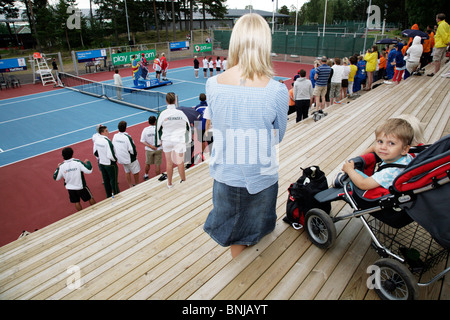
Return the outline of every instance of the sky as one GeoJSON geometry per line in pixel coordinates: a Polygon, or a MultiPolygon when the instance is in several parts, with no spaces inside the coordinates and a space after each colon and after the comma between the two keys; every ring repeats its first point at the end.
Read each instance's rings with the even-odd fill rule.
{"type": "MultiPolygon", "coordinates": [[[[272,1],[270,0],[227,0],[226,5],[231,9],[244,9],[246,5],[253,5],[254,9],[262,10],[271,12],[276,4],[277,0],[272,1]]],[[[310,0],[278,0],[278,9],[285,5],[290,9],[291,5],[302,7],[301,6],[306,2],[310,0]]],[[[80,8],[85,9],[89,8],[89,0],[77,0],[78,6],[80,8]]]]}

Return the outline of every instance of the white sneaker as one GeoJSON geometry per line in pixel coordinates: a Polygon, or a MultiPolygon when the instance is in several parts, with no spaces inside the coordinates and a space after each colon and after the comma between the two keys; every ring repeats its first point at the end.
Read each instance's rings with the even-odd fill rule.
{"type": "Polygon", "coordinates": [[[173,184],[171,184],[169,185],[167,181],[167,188],[169,189],[173,188],[173,184]]]}

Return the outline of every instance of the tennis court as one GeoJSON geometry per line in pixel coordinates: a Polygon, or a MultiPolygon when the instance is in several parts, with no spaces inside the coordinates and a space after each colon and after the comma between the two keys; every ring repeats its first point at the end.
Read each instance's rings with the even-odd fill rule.
{"type": "MultiPolygon", "coordinates": [[[[106,198],[101,176],[92,152],[92,137],[98,124],[103,124],[109,127],[111,140],[116,131],[118,122],[124,119],[128,124],[127,131],[136,143],[141,170],[141,182],[144,171],[145,159],[144,147],[139,143],[141,132],[148,124],[148,117],[154,113],[70,90],[44,87],[42,92],[32,94],[40,84],[23,86],[17,89],[17,97],[0,100],[0,200],[2,204],[0,211],[0,247],[18,238],[23,230],[32,232],[68,216],[76,211],[70,202],[62,181],[55,182],[52,176],[58,164],[63,161],[60,149],[70,145],[74,150],[74,157],[83,161],[89,159],[93,165],[93,173],[85,176],[87,184],[98,203],[106,198]]],[[[191,59],[171,62],[167,77],[174,84],[147,90],[165,93],[173,91],[177,94],[180,106],[191,107],[199,103],[198,97],[205,89],[206,80],[200,70],[199,78],[195,78],[191,59]]],[[[298,69],[300,64],[274,62],[277,79],[291,79],[298,69]]],[[[90,78],[108,84],[113,84],[113,71],[94,75],[90,78]]],[[[124,86],[132,86],[131,69],[120,69],[124,86]]],[[[124,190],[128,188],[123,168],[119,166],[119,189],[124,190]]],[[[149,173],[150,177],[156,176],[152,165],[149,173]]],[[[301,65],[310,72],[311,65],[301,65]]],[[[164,160],[161,170],[165,170],[164,160]]],[[[88,205],[82,202],[83,209],[88,205]]]]}

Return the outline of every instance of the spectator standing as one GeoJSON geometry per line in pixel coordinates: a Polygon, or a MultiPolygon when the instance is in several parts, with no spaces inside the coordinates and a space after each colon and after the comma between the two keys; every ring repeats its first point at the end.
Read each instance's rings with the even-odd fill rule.
{"type": "Polygon", "coordinates": [[[406,68],[406,64],[404,60],[404,56],[402,52],[403,44],[404,43],[398,43],[397,46],[396,54],[394,63],[396,68],[394,73],[393,82],[397,82],[397,84],[399,84],[402,78],[404,71],[406,68]]]}
{"type": "Polygon", "coordinates": [[[397,45],[391,45],[391,48],[388,54],[388,56],[386,66],[386,74],[387,80],[391,80],[393,78],[395,70],[395,57],[397,53],[396,46],[397,45]]]}
{"type": "Polygon", "coordinates": [[[308,118],[308,113],[311,102],[313,96],[313,92],[312,85],[310,80],[306,78],[306,71],[302,68],[299,73],[299,78],[295,81],[293,93],[295,102],[296,114],[297,114],[296,118],[296,122],[298,122],[307,118],[308,118]]]}
{"type": "Polygon", "coordinates": [[[315,99],[316,107],[316,111],[322,113],[325,105],[325,96],[327,91],[327,87],[328,79],[332,70],[330,66],[327,65],[327,58],[322,56],[321,62],[321,66],[317,67],[316,72],[314,77],[315,79],[315,87],[313,92],[315,99]]]}
{"type": "Polygon", "coordinates": [[[90,174],[92,171],[92,166],[89,160],[87,159],[83,162],[77,159],[73,158],[73,150],[71,147],[67,147],[62,150],[62,155],[64,162],[60,163],[53,175],[54,180],[64,179],[65,188],[68,190],[70,202],[75,204],[77,211],[83,210],[82,209],[80,198],[85,202],[89,201],[91,205],[95,204],[96,202],[89,189],[84,178],[84,174],[90,174]]]}
{"type": "Polygon", "coordinates": [[[445,20],[446,17],[444,13],[439,13],[436,17],[437,25],[438,25],[434,39],[435,39],[435,49],[433,55],[434,73],[428,74],[428,76],[434,76],[440,69],[441,65],[445,59],[447,48],[450,44],[450,26],[445,20]]]}
{"type": "Polygon", "coordinates": [[[94,144],[94,154],[99,160],[99,167],[102,174],[103,182],[107,198],[119,193],[118,180],[118,172],[117,159],[115,153],[114,147],[109,137],[109,131],[107,127],[103,125],[101,125],[98,130],[100,135],[95,139],[94,144]]]}
{"type": "MultiPolygon", "coordinates": [[[[140,142],[145,146],[146,164],[144,170],[144,181],[149,179],[148,173],[152,164],[156,165],[155,166],[155,174],[158,175],[161,173],[162,155],[162,146],[156,146],[156,116],[150,116],[148,120],[149,126],[145,127],[142,132],[140,142]]],[[[159,179],[164,181],[164,175],[159,179]]]]}
{"type": "Polygon", "coordinates": [[[197,56],[195,56],[194,59],[193,64],[194,62],[194,66],[195,78],[196,78],[200,77],[198,76],[199,68],[199,61],[197,60],[197,56]]]}
{"type": "Polygon", "coordinates": [[[341,87],[340,98],[341,100],[346,98],[348,89],[349,77],[351,70],[350,66],[349,65],[349,59],[346,57],[345,56],[342,60],[343,73],[342,76],[341,87]]]}
{"type": "Polygon", "coordinates": [[[349,97],[353,97],[353,92],[354,80],[358,69],[357,64],[357,59],[355,56],[351,56],[349,59],[350,65],[350,71],[348,79],[348,91],[349,97]]]}
{"type": "Polygon", "coordinates": [[[371,49],[367,50],[367,51],[363,59],[367,61],[366,68],[366,72],[367,78],[366,85],[364,90],[367,91],[371,90],[374,77],[374,72],[376,71],[378,59],[378,53],[377,48],[378,47],[374,46],[371,49]]]}
{"type": "Polygon", "coordinates": [[[335,103],[339,103],[338,98],[339,100],[344,70],[343,66],[341,64],[341,59],[337,57],[334,60],[334,65],[332,66],[333,72],[333,74],[331,78],[330,89],[330,97],[331,105],[335,103]]]}
{"type": "Polygon", "coordinates": [[[137,159],[137,150],[133,140],[131,136],[126,132],[127,126],[127,121],[119,121],[118,128],[119,132],[114,135],[113,139],[113,143],[119,164],[123,165],[127,181],[130,187],[137,185],[139,183],[139,179],[140,165],[137,159]],[[134,178],[134,184],[132,183],[132,179],[131,174],[134,178]]]}
{"type": "Polygon", "coordinates": [[[285,85],[273,79],[273,69],[271,58],[272,41],[270,28],[266,20],[258,14],[253,13],[244,15],[238,19],[232,31],[229,48],[229,67],[227,71],[209,79],[206,85],[206,92],[211,120],[214,126],[214,138],[213,149],[210,161],[210,174],[214,178],[213,193],[213,209],[209,214],[204,225],[204,229],[219,245],[229,247],[233,258],[240,254],[247,246],[256,244],[266,235],[274,230],[277,218],[276,211],[276,204],[278,189],[278,168],[276,146],[282,139],[286,130],[288,106],[288,91],[285,85]],[[251,139],[242,138],[242,132],[251,135],[251,139]]]}
{"type": "Polygon", "coordinates": [[[186,144],[191,142],[192,136],[190,123],[186,115],[180,110],[176,108],[176,96],[172,91],[166,94],[167,109],[161,112],[157,120],[157,126],[156,130],[157,138],[157,145],[162,145],[166,160],[167,182],[167,188],[172,188],[173,167],[176,165],[182,182],[186,180],[184,164],[184,157],[186,150],[186,144]]]}
{"type": "Polygon", "coordinates": [[[355,93],[361,90],[362,85],[366,82],[366,66],[367,62],[365,61],[363,56],[359,56],[357,64],[357,72],[354,79],[354,83],[353,92],[355,93]]]}
{"type": "Polygon", "coordinates": [[[412,42],[412,45],[408,48],[406,52],[407,56],[406,65],[406,69],[408,70],[409,74],[413,74],[413,72],[415,72],[419,66],[421,57],[423,52],[423,47],[421,43],[421,37],[417,36],[415,36],[412,42]]]}
{"type": "Polygon", "coordinates": [[[59,79],[60,81],[58,68],[56,61],[56,60],[54,57],[52,61],[52,66],[54,74],[55,79],[58,83],[59,79]]]}

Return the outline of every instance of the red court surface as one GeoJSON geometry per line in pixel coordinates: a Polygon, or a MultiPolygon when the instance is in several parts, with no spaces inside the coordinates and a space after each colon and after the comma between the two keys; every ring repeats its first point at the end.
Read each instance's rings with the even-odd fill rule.
{"type": "MultiPolygon", "coordinates": [[[[53,181],[53,174],[58,164],[63,161],[60,150],[56,150],[0,168],[0,200],[2,204],[0,212],[0,247],[17,239],[24,230],[31,232],[49,225],[76,212],[75,206],[69,202],[68,194],[62,181],[53,181]]],[[[93,165],[93,172],[85,176],[87,184],[97,202],[104,200],[106,196],[102,182],[102,178],[92,151],[92,140],[89,139],[70,146],[74,149],[74,157],[84,161],[87,157],[93,165]]],[[[12,89],[0,91],[0,100],[46,91],[62,90],[51,86],[43,87],[39,82],[12,89]]],[[[144,146],[139,142],[142,130],[149,124],[144,122],[126,129],[135,142],[138,152],[138,159],[141,166],[140,178],[142,183],[144,174],[145,158],[144,146]]],[[[304,68],[308,74],[312,66],[303,64],[287,62],[274,62],[275,72],[277,76],[293,78],[299,68],[304,68]]],[[[84,77],[97,81],[112,80],[113,71],[91,74],[84,77]]],[[[192,59],[170,61],[170,68],[174,68],[193,65],[192,59]]],[[[119,189],[124,190],[128,188],[123,168],[119,164],[119,189]]],[[[131,70],[123,69],[122,75],[131,74],[131,70]]],[[[155,176],[153,165],[150,172],[150,177],[155,176]]],[[[290,89],[292,81],[287,79],[286,84],[290,89]]],[[[117,128],[110,128],[112,137],[117,128]]],[[[90,204],[81,202],[83,208],[90,204]]],[[[164,159],[163,161],[162,171],[165,172],[164,159]]],[[[153,181],[149,183],[166,183],[164,182],[153,181]]],[[[187,179],[189,179],[189,171],[187,171],[187,179]]],[[[168,74],[170,79],[170,69],[168,74]]]]}

